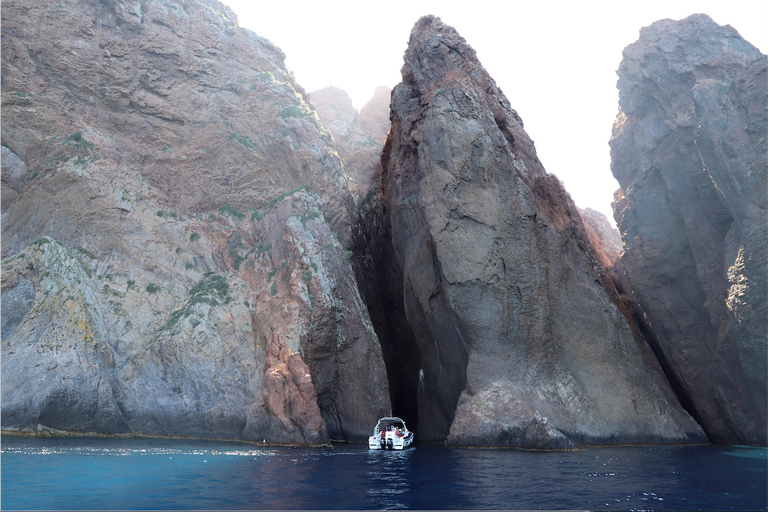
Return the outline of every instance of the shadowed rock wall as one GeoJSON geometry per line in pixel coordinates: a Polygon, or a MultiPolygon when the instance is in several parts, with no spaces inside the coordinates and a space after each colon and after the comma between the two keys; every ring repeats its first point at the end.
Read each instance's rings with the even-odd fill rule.
{"type": "Polygon", "coordinates": [[[695,15],[680,21],[664,20],[642,29],[639,40],[626,48],[619,71],[620,111],[611,138],[612,172],[621,185],[613,209],[626,246],[621,260],[628,292],[632,294],[649,335],[682,400],[700,422],[713,442],[766,444],[766,425],[768,302],[766,294],[768,261],[767,210],[768,202],[767,89],[767,58],[730,27],[721,27],[704,15],[695,15]]]}

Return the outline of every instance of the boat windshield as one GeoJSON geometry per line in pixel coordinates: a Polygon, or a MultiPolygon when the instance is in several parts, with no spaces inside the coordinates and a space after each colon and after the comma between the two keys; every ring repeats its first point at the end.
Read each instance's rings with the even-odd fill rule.
{"type": "Polygon", "coordinates": [[[405,425],[403,421],[399,419],[383,419],[379,421],[377,426],[379,431],[384,431],[396,428],[400,430],[404,430],[406,429],[405,425]]]}

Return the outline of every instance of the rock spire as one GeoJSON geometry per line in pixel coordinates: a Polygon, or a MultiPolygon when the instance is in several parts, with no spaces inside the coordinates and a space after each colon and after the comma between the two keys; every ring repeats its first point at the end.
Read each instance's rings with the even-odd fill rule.
{"type": "Polygon", "coordinates": [[[517,113],[480,63],[474,51],[456,31],[435,16],[422,17],[412,29],[401,80],[392,93],[392,127],[383,154],[382,194],[378,227],[381,247],[378,257],[380,288],[391,293],[381,306],[388,314],[372,316],[382,332],[396,333],[396,350],[383,348],[389,366],[399,364],[400,372],[388,371],[394,386],[409,390],[393,396],[393,404],[417,416],[419,438],[447,440],[450,445],[560,448],[582,443],[685,442],[704,440],[703,432],[681,407],[642,340],[636,335],[586,233],[579,212],[557,178],[546,173],[517,113]]]}

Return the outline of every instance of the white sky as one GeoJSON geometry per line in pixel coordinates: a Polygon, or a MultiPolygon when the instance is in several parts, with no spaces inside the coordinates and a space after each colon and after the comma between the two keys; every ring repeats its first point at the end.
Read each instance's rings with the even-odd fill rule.
{"type": "Polygon", "coordinates": [[[275,0],[222,0],[237,13],[240,25],[275,43],[286,55],[286,66],[308,93],[332,84],[348,92],[358,110],[371,98],[377,85],[393,87],[400,81],[400,71],[411,28],[422,15],[435,14],[458,31],[476,51],[479,59],[519,113],[547,171],[559,177],[580,208],[590,207],[603,213],[613,222],[611,202],[618,185],[611,174],[608,142],[618,107],[615,72],[619,65],[624,47],[637,40],[641,28],[663,18],[682,19],[693,13],[706,13],[720,25],[731,25],[747,40],[768,54],[768,3],[764,0],[641,0],[630,1],[476,0],[390,0],[383,2],[340,0],[292,0],[286,3],[275,0]]]}

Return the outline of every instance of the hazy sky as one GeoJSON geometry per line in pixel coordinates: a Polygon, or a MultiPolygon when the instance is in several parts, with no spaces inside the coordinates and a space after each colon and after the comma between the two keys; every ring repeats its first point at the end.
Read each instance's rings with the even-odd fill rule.
{"type": "Polygon", "coordinates": [[[602,211],[613,223],[611,203],[618,185],[611,175],[608,141],[618,108],[615,72],[619,65],[624,47],[637,40],[641,28],[663,18],[682,19],[693,13],[706,13],[721,25],[731,25],[747,40],[768,54],[768,2],[762,0],[672,0],[598,1],[420,0],[379,2],[340,0],[293,0],[286,2],[255,0],[222,0],[237,13],[240,25],[275,43],[286,55],[286,66],[308,93],[331,84],[347,91],[358,110],[368,101],[379,84],[392,88],[400,81],[400,67],[411,29],[421,15],[434,14],[456,29],[476,51],[479,59],[519,113],[546,169],[560,178],[578,206],[602,211]]]}

